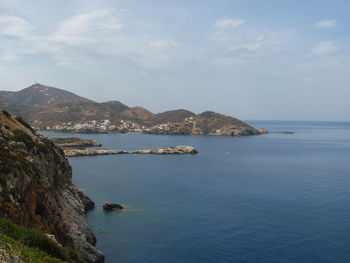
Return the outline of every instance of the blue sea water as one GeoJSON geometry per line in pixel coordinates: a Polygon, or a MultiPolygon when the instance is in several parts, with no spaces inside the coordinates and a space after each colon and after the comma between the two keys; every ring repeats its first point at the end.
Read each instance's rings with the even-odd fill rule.
{"type": "MultiPolygon", "coordinates": [[[[74,183],[85,191],[96,203],[96,209],[88,213],[88,219],[97,237],[97,247],[105,254],[107,263],[122,262],[144,262],[148,263],[167,262],[199,262],[296,263],[335,263],[350,262],[350,123],[294,122],[249,122],[256,127],[264,127],[271,131],[290,130],[296,134],[284,134],[272,133],[258,136],[240,137],[196,136],[162,136],[126,134],[122,135],[108,134],[84,134],[78,136],[100,140],[106,148],[132,150],[177,145],[192,145],[198,149],[199,154],[158,156],[154,155],[120,155],[70,158],[74,183]],[[120,203],[128,207],[124,211],[107,213],[102,211],[101,206],[106,201],[120,203]]],[[[48,133],[46,135],[67,137],[73,135],[48,133]]]]}

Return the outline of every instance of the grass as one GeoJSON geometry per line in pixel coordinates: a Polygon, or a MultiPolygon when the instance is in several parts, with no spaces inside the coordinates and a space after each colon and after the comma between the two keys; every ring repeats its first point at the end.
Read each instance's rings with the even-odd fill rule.
{"type": "Polygon", "coordinates": [[[20,259],[26,263],[64,263],[62,262],[76,263],[81,262],[75,252],[72,250],[62,247],[39,231],[29,228],[21,227],[12,223],[6,219],[0,218],[0,248],[5,250],[10,254],[17,255],[20,259]]]}

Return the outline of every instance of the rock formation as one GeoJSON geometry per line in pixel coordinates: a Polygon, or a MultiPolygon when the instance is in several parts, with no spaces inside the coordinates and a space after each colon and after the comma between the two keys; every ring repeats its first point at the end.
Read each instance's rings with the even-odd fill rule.
{"type": "Polygon", "coordinates": [[[118,210],[122,210],[126,208],[125,207],[119,204],[106,202],[105,204],[104,202],[103,209],[103,210],[108,211],[118,210]]]}
{"type": "Polygon", "coordinates": [[[57,146],[62,147],[98,147],[103,145],[98,141],[89,139],[85,139],[73,137],[74,138],[51,138],[51,142],[52,140],[57,146]]]}
{"type": "Polygon", "coordinates": [[[169,147],[165,148],[159,148],[147,150],[139,150],[131,152],[131,153],[138,154],[195,154],[199,152],[194,148],[195,147],[182,145],[182,146],[169,147]]]}
{"type": "Polygon", "coordinates": [[[85,148],[69,148],[63,150],[66,157],[86,156],[103,155],[110,155],[123,154],[127,154],[128,152],[121,150],[111,150],[103,149],[85,148]]]}
{"type": "Polygon", "coordinates": [[[20,259],[19,258],[19,257],[13,254],[9,254],[9,253],[2,249],[0,249],[0,263],[25,263],[20,259]]]}
{"type": "Polygon", "coordinates": [[[159,148],[147,150],[138,150],[130,152],[122,150],[109,150],[105,149],[83,148],[71,148],[63,149],[64,153],[66,157],[88,156],[101,155],[106,155],[129,154],[195,154],[199,152],[192,146],[188,146],[182,145],[184,146],[179,146],[163,148],[159,148]]]}
{"type": "Polygon", "coordinates": [[[16,224],[33,227],[47,234],[52,234],[61,245],[75,249],[80,258],[87,262],[104,262],[103,255],[94,247],[96,240],[85,218],[85,210],[92,206],[91,202],[77,187],[72,184],[72,170],[61,149],[48,139],[34,131],[29,125],[19,118],[16,118],[4,111],[0,111],[0,216],[7,218],[16,224]]]}

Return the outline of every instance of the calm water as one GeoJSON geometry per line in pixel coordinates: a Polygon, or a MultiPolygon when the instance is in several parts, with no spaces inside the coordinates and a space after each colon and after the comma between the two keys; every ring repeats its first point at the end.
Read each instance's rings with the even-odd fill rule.
{"type": "MultiPolygon", "coordinates": [[[[238,138],[206,136],[101,135],[80,135],[82,137],[100,140],[106,148],[131,150],[184,144],[195,146],[200,154],[181,156],[125,155],[71,158],[74,182],[80,187],[96,202],[97,208],[88,214],[88,219],[98,239],[97,247],[106,255],[106,262],[246,262],[252,263],[300,262],[350,262],[350,123],[272,122],[250,122],[257,127],[264,127],[270,130],[295,130],[295,135],[273,134],[238,138]],[[106,201],[121,203],[127,206],[126,211],[106,213],[101,210],[101,205],[106,201]]],[[[57,134],[61,136],[73,136],[68,134],[57,134]]],[[[49,132],[49,136],[58,135],[49,132]]]]}

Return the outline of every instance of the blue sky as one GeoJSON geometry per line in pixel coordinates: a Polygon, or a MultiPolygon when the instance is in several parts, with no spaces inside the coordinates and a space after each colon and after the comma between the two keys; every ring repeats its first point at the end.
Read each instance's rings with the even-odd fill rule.
{"type": "Polygon", "coordinates": [[[206,110],[212,110],[245,119],[278,120],[339,120],[350,121],[350,18],[350,1],[344,0],[240,0],[202,1],[130,0],[126,1],[90,0],[0,0],[0,76],[1,90],[19,90],[36,82],[72,91],[78,94],[98,101],[119,100],[130,106],[141,105],[155,112],[184,107],[197,113],[206,110]]]}

